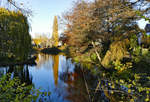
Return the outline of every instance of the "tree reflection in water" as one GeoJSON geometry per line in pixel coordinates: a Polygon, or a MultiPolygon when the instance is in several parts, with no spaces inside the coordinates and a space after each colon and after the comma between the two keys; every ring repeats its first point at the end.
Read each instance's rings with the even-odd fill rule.
{"type": "Polygon", "coordinates": [[[48,101],[57,102],[83,102],[88,101],[88,97],[85,86],[83,78],[81,71],[79,67],[75,67],[75,65],[76,64],[72,63],[71,59],[67,59],[64,55],[54,55],[56,56],[42,54],[38,54],[36,55],[37,57],[36,61],[37,65],[35,66],[30,66],[26,65],[22,66],[11,66],[7,68],[0,68],[0,73],[12,73],[12,77],[17,76],[23,81],[21,82],[25,82],[28,84],[33,84],[37,89],[41,87],[41,90],[42,92],[49,91],[51,92],[51,96],[47,98],[48,101]]]}
{"type": "Polygon", "coordinates": [[[67,92],[70,93],[65,97],[72,102],[87,102],[89,101],[88,96],[85,85],[83,78],[83,77],[80,67],[78,67],[76,66],[73,71],[74,72],[69,72],[69,67],[67,67],[66,71],[60,74],[60,79],[64,81],[68,86],[67,88],[67,92]]]}
{"type": "Polygon", "coordinates": [[[11,73],[11,77],[13,78],[14,77],[19,77],[20,78],[22,83],[24,83],[24,81],[27,85],[31,85],[32,83],[32,78],[29,74],[29,72],[28,65],[23,65],[21,66],[11,66],[0,68],[1,69],[0,72],[0,76],[7,73],[11,73]]]}
{"type": "Polygon", "coordinates": [[[35,68],[30,68],[29,71],[32,76],[33,76],[33,80],[32,80],[35,85],[36,88],[41,87],[44,89],[42,90],[47,90],[51,92],[52,93],[50,97],[51,97],[50,99],[54,102],[85,102],[87,95],[81,72],[80,72],[79,68],[75,68],[75,64],[72,63],[71,59],[66,59],[66,57],[65,56],[61,54],[57,55],[52,55],[38,54],[37,57],[38,57],[36,61],[37,65],[35,68]]]}
{"type": "Polygon", "coordinates": [[[54,57],[53,55],[53,61],[54,61],[53,65],[53,69],[54,81],[54,82],[57,87],[58,81],[58,77],[59,63],[59,55],[55,55],[54,57]]]}
{"type": "MultiPolygon", "coordinates": [[[[41,92],[50,91],[51,93],[50,98],[48,98],[48,101],[57,102],[87,102],[89,101],[89,97],[85,86],[85,81],[83,78],[83,73],[81,70],[81,66],[78,66],[73,63],[72,63],[71,59],[67,59],[64,55],[57,55],[55,56],[42,54],[38,54],[37,57],[36,61],[37,65],[35,66],[21,65],[23,66],[16,66],[0,67],[0,75],[8,73],[12,73],[12,77],[17,76],[22,80],[20,81],[25,82],[28,84],[33,84],[37,89],[41,87],[41,92]]],[[[93,97],[93,102],[102,102],[100,101],[107,102],[116,102],[119,100],[124,101],[122,102],[127,102],[127,100],[134,99],[139,100],[143,98],[143,96],[139,97],[131,93],[128,93],[128,89],[117,83],[116,84],[116,80],[112,80],[102,75],[106,75],[106,73],[99,73],[99,78],[93,75],[89,70],[85,70],[86,69],[85,67],[84,71],[85,78],[87,82],[90,92],[91,100],[93,97]],[[96,92],[95,90],[98,84],[99,81],[100,83],[98,90],[96,92]],[[97,78],[98,79],[100,80],[96,82],[97,78]]],[[[112,77],[111,75],[110,78],[112,77]]]]}

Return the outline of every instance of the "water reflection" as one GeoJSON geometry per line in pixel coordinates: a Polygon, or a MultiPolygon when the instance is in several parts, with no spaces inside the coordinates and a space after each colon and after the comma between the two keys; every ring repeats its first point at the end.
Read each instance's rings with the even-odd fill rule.
{"type": "MultiPolygon", "coordinates": [[[[12,77],[17,76],[23,81],[21,82],[25,82],[28,84],[33,84],[36,89],[39,89],[40,87],[40,91],[45,92],[46,92],[50,91],[51,93],[50,97],[47,97],[47,101],[56,102],[83,102],[87,101],[87,95],[85,85],[82,77],[81,70],[80,72],[79,68],[75,68],[75,64],[73,63],[72,63],[71,59],[67,59],[64,55],[54,55],[56,56],[42,54],[38,54],[36,55],[37,57],[36,61],[37,65],[35,66],[26,66],[28,65],[22,66],[12,66],[1,68],[0,69],[0,75],[8,73],[12,73],[12,77]]],[[[43,99],[42,102],[45,102],[43,99]]]]}
{"type": "Polygon", "coordinates": [[[21,82],[25,82],[27,85],[31,85],[32,83],[32,77],[29,76],[29,71],[28,66],[24,65],[26,66],[14,66],[4,67],[0,67],[0,76],[2,76],[2,75],[7,73],[11,73],[11,77],[13,78],[14,77],[19,77],[21,80],[21,82]]]}
{"type": "MultiPolygon", "coordinates": [[[[36,54],[37,58],[36,61],[37,65],[35,66],[30,66],[26,65],[22,66],[17,66],[1,67],[0,70],[0,75],[8,73],[12,73],[11,77],[17,76],[23,81],[21,82],[25,82],[28,84],[33,84],[36,89],[42,88],[39,90],[43,92],[49,92],[50,90],[51,94],[50,97],[46,97],[47,101],[54,102],[89,102],[89,98],[85,85],[85,81],[83,78],[83,73],[81,70],[81,66],[76,65],[72,63],[71,59],[67,59],[64,55],[56,55],[56,56],[41,54],[36,54]]],[[[131,99],[135,99],[140,101],[139,102],[143,100],[143,96],[139,97],[133,94],[128,94],[128,90],[124,87],[112,80],[107,78],[106,78],[101,72],[99,81],[96,83],[97,77],[92,74],[89,70],[84,70],[84,76],[87,82],[90,93],[91,99],[93,99],[93,102],[116,102],[119,100],[126,102],[131,99]],[[96,92],[95,90],[98,84],[98,82],[99,82],[100,82],[98,90],[96,92]]],[[[41,102],[45,102],[43,99],[41,102]]],[[[42,94],[40,97],[42,98],[42,94]]],[[[39,102],[39,101],[40,100],[36,101],[39,102]]]]}
{"type": "Polygon", "coordinates": [[[54,80],[56,86],[58,83],[58,76],[59,64],[59,55],[55,55],[57,56],[53,56],[53,62],[54,60],[53,66],[53,68],[54,80]]]}
{"type": "Polygon", "coordinates": [[[77,74],[79,70],[75,70],[75,65],[76,64],[72,63],[71,59],[66,59],[66,57],[60,54],[61,55],[56,55],[54,56],[50,55],[38,54],[37,57],[38,57],[36,61],[37,62],[37,66],[31,67],[30,65],[29,70],[30,76],[32,76],[32,83],[34,84],[35,88],[40,88],[41,86],[41,91],[49,91],[52,93],[50,97],[47,98],[48,102],[50,100],[53,102],[79,102],[79,98],[80,100],[80,102],[85,102],[86,96],[85,86],[83,82],[83,80],[81,76],[77,74]],[[82,98],[85,101],[81,101],[82,98]]]}

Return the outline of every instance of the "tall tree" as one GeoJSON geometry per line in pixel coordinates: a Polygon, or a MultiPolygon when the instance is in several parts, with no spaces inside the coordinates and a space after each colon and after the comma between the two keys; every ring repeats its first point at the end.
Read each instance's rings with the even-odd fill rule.
{"type": "Polygon", "coordinates": [[[57,47],[59,42],[58,39],[59,41],[58,28],[58,23],[57,16],[55,16],[54,19],[53,28],[52,39],[54,43],[52,44],[56,47],[57,47]]]}
{"type": "MultiPolygon", "coordinates": [[[[138,26],[136,21],[141,18],[137,13],[137,9],[135,9],[136,5],[131,2],[127,0],[99,0],[95,0],[95,2],[89,2],[80,0],[80,1],[75,2],[75,3],[71,10],[70,10],[64,14],[64,23],[66,26],[64,34],[67,42],[65,42],[69,45],[70,49],[69,50],[74,53],[70,54],[73,56],[87,54],[86,52],[88,51],[88,54],[93,54],[95,51],[100,61],[101,62],[106,54],[108,49],[110,49],[111,44],[115,43],[116,45],[121,43],[120,49],[124,48],[124,43],[127,48],[128,51],[130,46],[130,39],[134,36],[138,35],[141,31],[138,26]],[[98,52],[102,52],[100,56],[98,56],[98,52]]],[[[118,54],[118,50],[116,50],[115,54],[110,54],[113,55],[118,54]]],[[[113,60],[119,59],[117,55],[117,59],[115,56],[113,60]]],[[[124,51],[121,51],[124,58],[124,51]]]]}

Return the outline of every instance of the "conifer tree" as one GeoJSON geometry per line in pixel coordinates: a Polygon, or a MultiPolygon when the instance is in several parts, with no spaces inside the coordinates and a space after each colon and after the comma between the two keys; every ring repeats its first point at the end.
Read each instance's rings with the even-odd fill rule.
{"type": "Polygon", "coordinates": [[[52,39],[54,43],[53,42],[53,46],[57,47],[58,45],[58,41],[59,43],[58,39],[59,41],[58,30],[58,25],[57,16],[55,16],[54,19],[53,28],[52,39]]]}

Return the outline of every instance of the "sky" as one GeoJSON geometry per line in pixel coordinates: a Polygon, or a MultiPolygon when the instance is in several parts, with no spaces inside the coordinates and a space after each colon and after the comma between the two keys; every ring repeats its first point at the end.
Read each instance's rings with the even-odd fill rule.
{"type": "MultiPolygon", "coordinates": [[[[32,37],[34,38],[35,37],[39,35],[40,34],[44,34],[42,33],[48,34],[49,38],[50,37],[52,33],[52,29],[54,16],[61,16],[62,13],[69,10],[72,6],[74,0],[15,0],[18,2],[23,2],[25,5],[26,6],[32,9],[33,13],[33,16],[31,18],[31,22],[30,20],[31,26],[32,28],[30,32],[32,37]]],[[[142,19],[138,21],[139,26],[141,29],[145,29],[144,28],[147,22],[143,19],[142,19]]],[[[60,31],[62,29],[59,29],[59,33],[60,31]]]]}
{"type": "MultiPolygon", "coordinates": [[[[33,10],[33,16],[29,19],[31,19],[30,22],[32,28],[30,32],[32,37],[34,38],[36,36],[40,34],[46,33],[44,34],[50,34],[52,33],[52,29],[54,16],[61,16],[62,13],[66,11],[68,11],[69,7],[70,9],[73,2],[73,0],[16,0],[17,3],[24,3],[25,6],[31,8],[32,12],[33,10]]],[[[52,35],[47,35],[50,36],[52,35]]]]}
{"type": "MultiPolygon", "coordinates": [[[[18,4],[23,3],[23,6],[26,8],[30,8],[33,12],[33,16],[31,16],[29,21],[31,25],[31,29],[30,33],[32,37],[33,38],[34,38],[40,34],[47,34],[48,37],[51,37],[52,31],[53,22],[54,16],[61,16],[63,12],[67,11],[72,7],[73,1],[77,1],[75,0],[15,0],[18,4]]],[[[141,29],[144,29],[145,25],[149,22],[147,22],[143,19],[142,19],[138,21],[138,24],[141,29]]],[[[59,29],[59,32],[61,32],[61,29],[59,29]]],[[[91,1],[93,0],[89,0],[91,1]]]]}
{"type": "Polygon", "coordinates": [[[137,21],[139,28],[144,29],[146,24],[150,23],[149,22],[144,20],[145,19],[140,19],[142,20],[137,21]]]}

